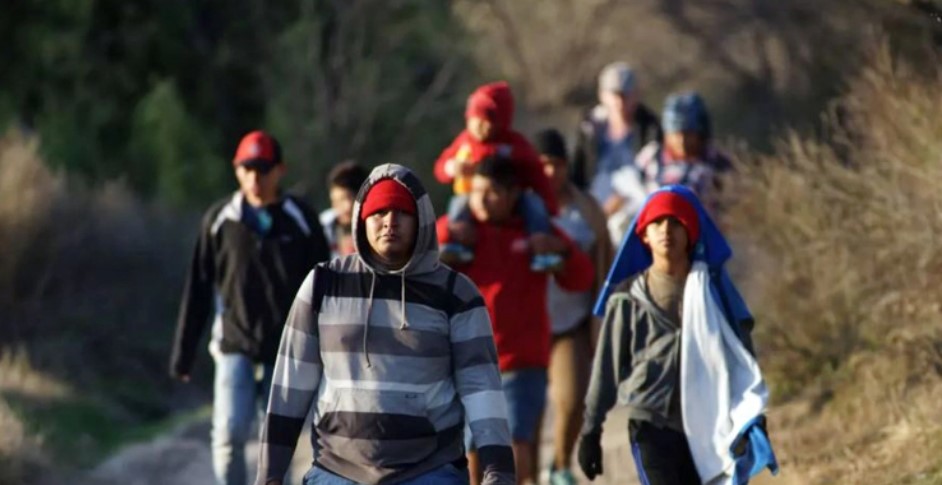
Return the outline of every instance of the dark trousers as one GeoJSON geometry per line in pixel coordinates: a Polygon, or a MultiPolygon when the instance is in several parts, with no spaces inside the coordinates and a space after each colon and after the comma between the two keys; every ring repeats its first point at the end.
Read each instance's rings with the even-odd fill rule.
{"type": "Polygon", "coordinates": [[[642,485],[701,485],[701,481],[692,458],[685,435],[677,431],[664,427],[659,427],[645,421],[637,420],[630,420],[629,427],[633,457],[637,468],[639,479],[642,485]]]}

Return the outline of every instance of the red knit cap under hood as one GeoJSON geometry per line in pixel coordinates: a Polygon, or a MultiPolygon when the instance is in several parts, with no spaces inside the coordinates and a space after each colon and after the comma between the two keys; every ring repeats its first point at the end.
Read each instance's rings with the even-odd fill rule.
{"type": "Polygon", "coordinates": [[[406,187],[396,180],[389,178],[376,183],[368,192],[363,202],[360,215],[361,219],[365,219],[375,213],[383,210],[394,209],[410,214],[416,214],[417,207],[415,199],[406,187]]]}

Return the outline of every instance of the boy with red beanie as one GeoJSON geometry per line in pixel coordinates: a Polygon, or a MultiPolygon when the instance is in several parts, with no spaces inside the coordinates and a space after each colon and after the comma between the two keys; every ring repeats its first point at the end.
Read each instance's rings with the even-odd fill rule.
{"type": "MultiPolygon", "coordinates": [[[[448,219],[451,223],[458,240],[444,242],[442,248],[442,260],[450,264],[468,263],[474,256],[473,246],[474,240],[470,213],[468,209],[468,195],[475,166],[486,157],[499,156],[513,161],[521,185],[526,191],[515,211],[523,217],[529,234],[551,234],[550,217],[558,212],[558,204],[537,152],[525,137],[513,129],[514,101],[509,85],[503,81],[482,85],[472,93],[468,100],[465,116],[466,127],[439,157],[434,166],[435,177],[442,183],[452,184],[455,196],[449,204],[448,219]]],[[[540,253],[533,250],[530,268],[535,271],[550,271],[558,269],[563,263],[562,256],[552,253],[540,253]]]]}
{"type": "Polygon", "coordinates": [[[631,449],[641,483],[656,485],[742,484],[768,466],[775,473],[778,467],[764,428],[767,390],[756,362],[750,334],[753,327],[752,316],[723,267],[733,252],[691,189],[673,184],[650,194],[630,228],[596,304],[596,315],[604,308],[604,319],[594,359],[578,453],[579,465],[590,480],[603,473],[601,435],[606,413],[617,403],[628,408],[631,449]]]}

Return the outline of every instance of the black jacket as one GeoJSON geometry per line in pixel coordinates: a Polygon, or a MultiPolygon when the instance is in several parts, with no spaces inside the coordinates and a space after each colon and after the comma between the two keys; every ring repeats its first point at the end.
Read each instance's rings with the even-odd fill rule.
{"type": "Polygon", "coordinates": [[[223,353],[242,353],[257,362],[274,363],[283,327],[295,295],[305,277],[315,264],[329,258],[329,249],[317,217],[305,204],[289,195],[265,208],[271,219],[270,229],[263,235],[253,228],[258,218],[239,192],[215,204],[204,216],[184,288],[171,360],[171,374],[176,376],[189,374],[194,362],[196,349],[207,322],[215,315],[211,339],[223,353]]]}
{"type": "MultiPolygon", "coordinates": [[[[606,123],[607,115],[601,106],[597,106],[587,112],[578,129],[576,143],[571,172],[571,179],[580,189],[587,190],[597,169],[598,155],[598,142],[606,123]]],[[[646,105],[638,104],[634,117],[635,141],[635,153],[639,152],[642,147],[652,141],[660,142],[663,136],[661,127],[656,115],[646,105]]]]}

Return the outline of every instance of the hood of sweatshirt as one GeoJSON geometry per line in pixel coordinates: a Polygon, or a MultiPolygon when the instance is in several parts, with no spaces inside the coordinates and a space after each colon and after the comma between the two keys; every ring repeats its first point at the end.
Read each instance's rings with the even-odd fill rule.
{"type": "Polygon", "coordinates": [[[353,210],[352,229],[356,251],[363,263],[373,272],[379,274],[401,274],[405,276],[416,275],[434,271],[439,265],[439,253],[435,227],[436,219],[430,197],[416,175],[406,167],[396,164],[386,164],[375,167],[357,194],[353,210]],[[413,252],[408,262],[398,270],[389,269],[380,263],[375,256],[366,237],[366,228],[360,218],[363,203],[367,194],[374,185],[385,179],[392,179],[404,186],[415,199],[417,212],[417,230],[413,252]]]}
{"type": "Polygon", "coordinates": [[[468,99],[466,111],[466,117],[476,116],[488,119],[498,130],[503,131],[511,129],[514,115],[514,99],[508,83],[504,81],[500,81],[483,85],[475,90],[468,99]]]}

